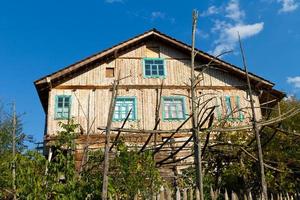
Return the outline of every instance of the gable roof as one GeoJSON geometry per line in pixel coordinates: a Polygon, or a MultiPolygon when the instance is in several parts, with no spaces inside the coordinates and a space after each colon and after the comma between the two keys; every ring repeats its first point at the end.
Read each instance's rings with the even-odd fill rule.
{"type": "MultiPolygon", "coordinates": [[[[148,40],[154,38],[171,46],[185,52],[190,54],[192,49],[190,45],[188,45],[154,29],[152,29],[144,33],[136,36],[126,41],[120,43],[110,48],[104,50],[66,67],[62,69],[51,74],[45,76],[35,81],[34,83],[39,95],[41,101],[45,110],[47,102],[44,101],[48,98],[49,82],[53,86],[59,85],[66,80],[71,78],[77,73],[83,72],[88,70],[94,64],[102,61],[106,61],[113,58],[116,58],[118,53],[124,51],[128,50],[129,48],[148,40]]],[[[226,70],[233,74],[235,74],[242,78],[246,79],[246,75],[245,71],[240,68],[225,61],[208,54],[198,49],[195,49],[196,53],[195,60],[200,59],[208,62],[212,60],[221,68],[226,70]]],[[[274,83],[250,72],[249,75],[251,82],[254,86],[258,85],[263,88],[270,90],[273,94],[279,98],[281,98],[285,95],[281,92],[273,89],[274,83]]]]}

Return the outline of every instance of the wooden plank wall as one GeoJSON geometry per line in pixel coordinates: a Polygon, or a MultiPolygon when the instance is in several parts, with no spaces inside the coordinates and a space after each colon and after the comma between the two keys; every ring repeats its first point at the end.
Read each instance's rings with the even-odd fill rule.
{"type": "MultiPolygon", "coordinates": [[[[98,88],[95,86],[109,86],[115,78],[105,78],[105,67],[114,67],[116,76],[120,72],[121,78],[132,74],[129,78],[122,80],[120,84],[128,86],[128,88],[123,88],[118,91],[120,96],[137,96],[137,114],[138,120],[133,122],[127,122],[126,128],[134,128],[153,129],[154,125],[156,100],[157,96],[156,90],[148,86],[160,86],[162,79],[155,78],[143,78],[142,58],[147,57],[147,47],[159,47],[160,51],[158,55],[161,58],[165,58],[167,74],[163,81],[165,86],[173,86],[175,89],[163,89],[163,96],[168,96],[176,94],[189,95],[189,89],[184,87],[185,83],[189,83],[190,71],[190,60],[189,56],[170,47],[156,42],[150,42],[138,47],[134,48],[126,53],[118,56],[115,60],[100,65],[80,75],[65,82],[50,91],[49,99],[47,135],[54,135],[58,130],[58,120],[54,120],[54,113],[55,95],[59,95],[64,94],[72,96],[71,116],[76,122],[81,124],[85,133],[90,125],[92,131],[98,134],[97,127],[106,125],[111,92],[108,88],[98,88]],[[130,88],[129,86],[136,86],[136,88],[130,88]],[[72,87],[72,89],[65,89],[68,87],[72,87]]],[[[204,74],[204,79],[200,84],[208,88],[197,91],[203,93],[214,93],[220,97],[227,95],[240,96],[241,107],[250,107],[250,103],[246,101],[247,96],[245,91],[237,88],[241,86],[245,86],[245,82],[229,74],[224,70],[218,70],[214,68],[207,70],[204,74]],[[223,89],[213,90],[209,89],[210,86],[218,86],[223,89]]],[[[182,121],[162,121],[159,128],[162,129],[176,129],[182,121]]],[[[190,104],[188,98],[186,98],[186,111],[190,113],[190,104]]],[[[120,122],[114,122],[112,127],[120,127],[120,122]]],[[[259,106],[259,101],[257,96],[254,97],[256,106],[259,106]]],[[[190,127],[192,123],[187,123],[184,128],[190,127]]],[[[258,116],[261,118],[260,109],[257,109],[258,116]]],[[[213,95],[208,95],[203,98],[207,99],[213,95]]],[[[196,62],[196,66],[201,64],[196,62]]],[[[246,119],[242,124],[247,122],[246,119]]]]}

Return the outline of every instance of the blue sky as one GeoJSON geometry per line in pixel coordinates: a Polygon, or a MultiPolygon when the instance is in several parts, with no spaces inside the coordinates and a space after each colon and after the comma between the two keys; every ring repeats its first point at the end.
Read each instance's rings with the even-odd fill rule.
{"type": "Polygon", "coordinates": [[[300,93],[300,65],[298,61],[300,52],[300,0],[258,0],[254,1],[238,0],[210,0],[204,1],[187,0],[183,1],[165,0],[92,0],[86,1],[72,0],[53,0],[49,1],[33,0],[22,1],[10,0],[0,0],[0,100],[6,104],[15,101],[17,106],[18,113],[23,114],[24,131],[35,136],[36,140],[42,141],[44,124],[44,114],[32,81],[88,56],[150,29],[155,28],[190,45],[191,23],[191,13],[193,9],[199,10],[200,15],[198,25],[196,47],[213,54],[232,48],[235,52],[223,58],[236,65],[241,66],[241,60],[237,46],[236,31],[240,32],[245,48],[247,60],[250,71],[266,78],[276,83],[276,88],[299,97],[300,93]]]}

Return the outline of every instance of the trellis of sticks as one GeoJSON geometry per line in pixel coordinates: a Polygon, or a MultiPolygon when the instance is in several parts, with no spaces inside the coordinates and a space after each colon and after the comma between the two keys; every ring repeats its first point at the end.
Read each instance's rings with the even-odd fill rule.
{"type": "MultiPolygon", "coordinates": [[[[115,100],[118,93],[118,87],[121,79],[119,78],[112,83],[112,95],[108,117],[107,127],[98,127],[99,130],[104,130],[106,134],[104,169],[103,178],[102,199],[107,199],[107,182],[109,162],[109,151],[112,151],[119,138],[122,133],[128,133],[149,134],[148,138],[139,151],[141,153],[147,149],[152,151],[154,156],[164,148],[176,134],[184,132],[191,134],[181,146],[172,148],[170,153],[164,158],[156,162],[156,166],[160,167],[167,164],[175,164],[188,158],[194,156],[197,179],[197,187],[200,192],[200,199],[203,200],[202,168],[201,167],[202,159],[209,144],[211,133],[216,133],[238,131],[247,131],[251,130],[255,135],[255,139],[257,144],[258,159],[247,150],[250,144],[245,147],[240,146],[240,150],[254,160],[260,163],[262,199],[267,199],[267,188],[264,173],[264,167],[274,170],[281,171],[269,165],[264,162],[260,140],[260,136],[266,126],[274,129],[273,135],[282,130],[276,125],[280,124],[283,120],[287,119],[299,113],[300,109],[294,108],[272,119],[260,120],[259,122],[256,117],[252,91],[242,44],[240,40],[240,47],[242,55],[245,73],[246,73],[248,90],[250,96],[251,114],[251,124],[232,127],[225,127],[227,119],[235,112],[243,111],[245,108],[234,109],[223,118],[217,127],[214,123],[214,111],[216,106],[207,107],[215,98],[215,96],[203,101],[204,94],[197,96],[196,92],[196,88],[204,78],[203,73],[212,66],[216,66],[213,58],[209,63],[195,67],[194,60],[196,55],[195,50],[195,34],[198,12],[193,12],[193,30],[192,43],[191,66],[191,84],[185,84],[190,86],[190,96],[186,96],[190,99],[191,105],[191,112],[185,120],[175,130],[157,130],[160,122],[159,112],[161,104],[161,98],[163,87],[163,81],[159,91],[157,89],[157,100],[155,114],[155,125],[153,130],[135,129],[124,128],[131,111],[128,114],[120,128],[112,127],[112,117],[114,109],[115,100]],[[194,153],[178,159],[174,157],[185,148],[191,141],[194,145],[194,153]],[[110,131],[117,131],[117,136],[110,147],[110,131]],[[167,138],[159,143],[156,138],[158,134],[168,134],[167,138]],[[201,132],[202,135],[206,134],[206,138],[203,147],[199,138],[201,132]],[[188,129],[181,128],[190,120],[192,120],[192,127],[188,129]],[[154,136],[154,145],[149,148],[149,143],[154,136]],[[196,77],[195,73],[195,68],[200,72],[196,77]]],[[[209,146],[211,148],[220,144],[213,144],[209,146]]],[[[225,52],[216,57],[217,58],[229,52],[225,52]]],[[[234,145],[232,144],[221,144],[223,145],[234,145]]],[[[264,105],[264,108],[269,108],[264,105]]]]}
{"type": "MultiPolygon", "coordinates": [[[[151,150],[154,157],[160,152],[165,151],[169,152],[168,156],[156,161],[156,166],[159,168],[165,165],[172,165],[177,166],[179,162],[183,161],[194,156],[194,161],[193,165],[196,171],[196,186],[199,191],[200,200],[203,200],[202,161],[207,151],[221,145],[234,146],[244,153],[256,162],[260,163],[262,199],[268,199],[267,188],[264,173],[265,167],[278,172],[282,171],[264,162],[263,158],[262,147],[272,140],[276,133],[281,132],[288,134],[300,135],[299,133],[294,133],[281,129],[280,125],[282,121],[294,116],[300,112],[300,108],[293,108],[284,113],[280,113],[280,107],[278,107],[279,113],[277,117],[258,120],[255,115],[255,108],[253,98],[252,89],[247,68],[245,56],[241,41],[239,39],[245,74],[246,74],[250,107],[235,108],[229,113],[221,119],[219,123],[215,123],[214,111],[218,107],[212,103],[218,95],[214,93],[197,94],[196,89],[204,79],[204,72],[212,67],[218,67],[215,60],[222,56],[232,51],[225,52],[217,56],[208,63],[203,65],[195,66],[194,60],[197,53],[195,50],[195,34],[198,15],[198,11],[193,11],[193,18],[192,40],[191,59],[191,72],[190,83],[184,83],[190,87],[190,93],[188,96],[180,94],[173,94],[176,95],[186,96],[190,101],[191,105],[191,112],[181,124],[176,129],[170,130],[157,130],[161,121],[159,114],[161,109],[161,102],[164,85],[162,80],[160,88],[156,90],[155,124],[152,130],[125,128],[132,110],[129,111],[125,119],[120,127],[112,127],[112,121],[116,98],[118,95],[118,88],[122,80],[131,76],[121,77],[119,72],[118,78],[114,80],[111,87],[112,95],[109,110],[107,124],[105,127],[98,127],[97,129],[105,132],[105,143],[103,171],[102,199],[107,199],[108,176],[109,162],[109,153],[113,151],[120,138],[122,133],[135,133],[148,135],[148,137],[139,150],[139,154],[147,150],[151,150]],[[248,144],[243,146],[229,143],[219,143],[215,142],[210,145],[211,134],[228,133],[226,132],[245,131],[254,132],[255,138],[248,144]],[[226,127],[226,123],[228,118],[237,112],[244,112],[244,110],[251,108],[250,123],[245,125],[226,127]],[[168,144],[177,142],[171,140],[181,133],[186,133],[191,135],[184,141],[180,141],[181,146],[174,146],[171,148],[165,148],[168,144]],[[273,129],[274,131],[272,135],[267,142],[261,145],[260,136],[266,127],[273,129]],[[191,149],[188,145],[193,143],[193,153],[179,158],[175,157],[184,150],[191,149]],[[158,134],[169,135],[162,141],[157,141],[158,134]],[[117,132],[115,139],[111,142],[110,132],[117,132]],[[255,140],[257,144],[257,148],[248,150],[250,146],[255,140]],[[190,119],[192,122],[192,127],[188,128],[183,128],[190,119]],[[205,136],[205,140],[202,146],[200,136],[205,136]],[[258,151],[258,159],[251,152],[258,151]],[[207,99],[203,98],[207,95],[213,96],[207,99]],[[199,71],[198,75],[195,75],[195,70],[199,71]]],[[[75,91],[72,91],[87,121],[86,139],[83,150],[83,155],[80,166],[80,173],[88,160],[88,155],[89,147],[92,143],[90,139],[90,134],[96,133],[92,128],[95,122],[96,116],[91,120],[85,112],[79,99],[76,95],[75,91]]],[[[275,109],[267,106],[275,101],[273,100],[263,104],[257,108],[271,109],[275,109]]],[[[50,147],[48,160],[51,161],[52,152],[50,147]]],[[[82,128],[80,132],[85,132],[82,128]]]]}

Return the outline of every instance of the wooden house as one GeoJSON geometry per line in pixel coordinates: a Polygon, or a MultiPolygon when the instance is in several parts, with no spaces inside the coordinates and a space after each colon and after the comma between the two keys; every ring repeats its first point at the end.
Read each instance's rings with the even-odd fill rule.
{"type": "MultiPolygon", "coordinates": [[[[96,148],[103,147],[106,134],[96,128],[106,126],[112,90],[112,83],[118,76],[125,77],[120,82],[113,118],[113,127],[120,127],[129,110],[132,110],[125,128],[152,130],[155,125],[155,119],[160,118],[158,130],[167,130],[176,129],[187,117],[190,113],[190,101],[187,97],[190,93],[190,87],[186,84],[190,83],[191,46],[153,29],[102,51],[44,77],[34,82],[41,102],[46,115],[45,128],[45,140],[46,146],[55,136],[59,130],[59,122],[73,118],[75,122],[80,124],[82,134],[78,139],[78,153],[77,159],[80,163],[82,146],[86,139],[86,135],[90,135],[91,141],[88,148],[96,148]],[[156,113],[156,107],[160,97],[162,98],[160,110],[156,113]],[[162,86],[161,97],[159,91],[162,86]]],[[[197,94],[208,94],[204,98],[208,99],[212,95],[216,97],[213,104],[218,104],[215,115],[217,119],[224,117],[230,111],[237,107],[242,110],[231,115],[230,123],[237,125],[248,123],[250,116],[250,106],[247,93],[246,74],[243,70],[231,64],[199,50],[198,49],[195,59],[196,67],[214,60],[214,65],[203,72],[201,81],[197,90],[197,94]]],[[[275,84],[255,74],[249,73],[250,80],[254,93],[254,98],[257,116],[260,120],[267,111],[259,108],[261,104],[270,101],[274,104],[285,95],[273,88],[275,84]]],[[[144,144],[147,135],[130,133],[124,133],[123,136],[127,142],[138,145],[144,144]]],[[[156,139],[158,143],[164,139],[164,134],[159,134],[156,139]]],[[[176,135],[178,141],[190,132],[176,135]]],[[[190,120],[183,128],[191,127],[190,120]]],[[[112,132],[112,141],[116,134],[112,132]]],[[[200,72],[196,71],[196,75],[200,72]]]]}

